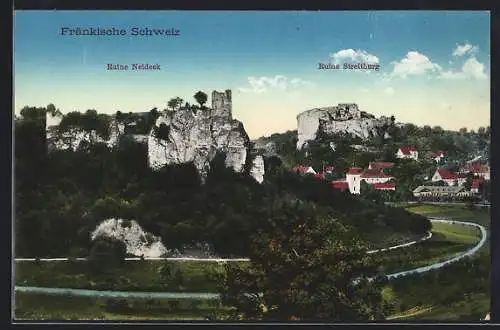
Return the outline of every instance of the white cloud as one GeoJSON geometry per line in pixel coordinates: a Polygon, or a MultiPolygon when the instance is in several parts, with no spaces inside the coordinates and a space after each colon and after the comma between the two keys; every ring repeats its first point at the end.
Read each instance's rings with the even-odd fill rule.
{"type": "Polygon", "coordinates": [[[450,70],[442,72],[438,78],[443,79],[465,79],[469,78],[482,79],[487,79],[488,75],[484,64],[477,61],[476,57],[470,57],[464,64],[460,71],[454,71],[450,70]]]}
{"type": "Polygon", "coordinates": [[[428,57],[416,51],[409,51],[405,57],[398,62],[392,62],[394,66],[391,76],[398,76],[404,78],[410,75],[422,75],[429,72],[441,71],[442,70],[441,66],[437,64],[432,62],[428,57]]]}
{"type": "Polygon", "coordinates": [[[386,88],[385,88],[384,92],[387,94],[392,96],[393,94],[394,96],[395,91],[392,87],[388,87],[386,88]]]}
{"type": "Polygon", "coordinates": [[[467,43],[463,45],[461,45],[457,44],[457,46],[455,50],[453,52],[453,56],[462,56],[468,53],[471,54],[475,53],[478,49],[478,46],[474,46],[468,43],[467,43]]]}
{"type": "Polygon", "coordinates": [[[360,91],[363,92],[367,92],[370,90],[367,88],[362,87],[361,89],[360,87],[360,91]]]}
{"type": "Polygon", "coordinates": [[[271,89],[276,89],[286,91],[293,89],[304,87],[313,87],[316,85],[314,83],[304,80],[300,78],[290,78],[281,75],[277,75],[273,77],[248,77],[248,86],[237,88],[241,92],[245,92],[255,93],[259,94],[264,93],[271,89]]]}
{"type": "Polygon", "coordinates": [[[360,62],[368,64],[379,64],[379,59],[376,55],[371,54],[364,50],[343,49],[335,53],[331,53],[330,56],[336,64],[342,61],[360,62]]]}

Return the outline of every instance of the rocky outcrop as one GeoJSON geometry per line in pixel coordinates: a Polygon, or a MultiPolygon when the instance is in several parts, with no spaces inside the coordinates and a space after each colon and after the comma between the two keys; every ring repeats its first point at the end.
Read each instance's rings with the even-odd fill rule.
{"type": "Polygon", "coordinates": [[[144,231],[137,222],[133,220],[111,219],[107,219],[98,225],[91,235],[92,242],[100,237],[106,237],[113,238],[124,243],[128,254],[153,258],[164,256],[168,251],[166,247],[163,244],[160,238],[144,231]]]}
{"type": "MultiPolygon", "coordinates": [[[[232,118],[232,98],[230,89],[223,92],[213,91],[211,100],[213,107],[185,107],[174,110],[167,110],[160,113],[149,133],[145,135],[132,133],[127,127],[134,126],[135,122],[125,123],[118,121],[116,116],[112,116],[109,125],[109,135],[105,140],[94,131],[89,132],[79,128],[72,128],[61,131],[58,127],[59,122],[50,117],[52,124],[47,126],[47,139],[50,149],[65,149],[76,150],[86,143],[106,143],[110,149],[117,146],[122,136],[127,135],[137,142],[148,144],[148,164],[154,169],[173,164],[193,163],[197,169],[202,179],[206,177],[211,161],[217,153],[225,154],[225,165],[237,172],[242,172],[252,159],[250,153],[250,141],[242,123],[232,118]]],[[[256,166],[261,166],[263,159],[256,159],[256,166]]],[[[260,173],[260,169],[255,173],[260,173]]]]}
{"type": "MultiPolygon", "coordinates": [[[[70,150],[75,151],[80,148],[85,144],[105,143],[109,148],[113,148],[117,146],[121,137],[125,134],[125,124],[117,120],[115,116],[110,116],[109,131],[109,136],[105,138],[99,135],[95,130],[87,131],[80,127],[73,127],[62,130],[59,125],[62,119],[62,116],[54,116],[47,112],[46,123],[46,133],[48,150],[70,150]]],[[[126,134],[130,137],[137,142],[146,144],[148,135],[134,134],[126,134]]]]}
{"type": "Polygon", "coordinates": [[[267,138],[260,138],[254,141],[253,140],[254,145],[253,147],[255,151],[259,152],[260,153],[264,156],[266,157],[277,156],[277,147],[275,142],[267,140],[269,139],[267,138]]]}
{"type": "Polygon", "coordinates": [[[71,128],[67,130],[63,131],[58,130],[58,126],[47,128],[47,147],[49,151],[56,150],[70,150],[75,151],[80,148],[85,144],[108,143],[108,141],[104,139],[100,136],[94,131],[87,132],[82,129],[78,128],[71,128]]]}
{"type": "Polygon", "coordinates": [[[262,183],[264,179],[265,170],[264,161],[263,157],[261,155],[257,155],[253,160],[252,162],[252,166],[250,171],[250,175],[259,183],[262,183]]]}
{"type": "Polygon", "coordinates": [[[166,165],[193,162],[203,179],[209,170],[209,164],[218,152],[225,154],[225,165],[232,168],[237,172],[242,172],[249,153],[250,141],[242,123],[232,118],[231,101],[231,90],[221,93],[214,91],[212,95],[212,108],[196,109],[186,108],[163,113],[157,120],[148,138],[148,158],[151,168],[158,168],[166,165]]]}
{"type": "Polygon", "coordinates": [[[298,126],[298,136],[297,149],[301,149],[305,145],[307,141],[314,140],[317,136],[318,132],[322,132],[326,134],[346,133],[356,137],[366,139],[379,134],[381,128],[385,125],[389,125],[391,122],[389,118],[382,117],[378,119],[373,116],[359,110],[357,104],[339,104],[338,106],[319,108],[306,111],[297,116],[298,126]]]}

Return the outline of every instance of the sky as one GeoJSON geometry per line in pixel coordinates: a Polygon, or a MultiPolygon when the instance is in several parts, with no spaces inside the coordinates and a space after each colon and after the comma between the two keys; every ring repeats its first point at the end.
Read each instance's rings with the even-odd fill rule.
{"type": "Polygon", "coordinates": [[[199,89],[211,95],[212,91],[231,89],[233,97],[233,118],[242,121],[249,136],[255,138],[297,128],[297,114],[310,109],[346,103],[357,103],[361,110],[379,116],[396,116],[396,121],[435,126],[456,130],[463,127],[473,129],[490,124],[490,24],[489,11],[370,11],[332,12],[324,11],[228,12],[139,11],[16,11],[14,19],[14,111],[17,115],[24,106],[45,106],[52,103],[64,113],[93,109],[105,113],[147,111],[155,107],[163,109],[171,98],[178,96],[193,104],[193,96],[199,89]],[[126,35],[98,36],[60,34],[63,28],[114,28],[126,30],[126,35]],[[133,36],[133,28],[166,29],[179,29],[179,36],[133,36]],[[106,70],[108,64],[130,65],[134,64],[160,64],[161,70],[137,71],[106,70]],[[379,70],[342,70],[344,63],[379,64],[379,70]],[[319,63],[341,65],[339,70],[319,70],[319,63]]]}

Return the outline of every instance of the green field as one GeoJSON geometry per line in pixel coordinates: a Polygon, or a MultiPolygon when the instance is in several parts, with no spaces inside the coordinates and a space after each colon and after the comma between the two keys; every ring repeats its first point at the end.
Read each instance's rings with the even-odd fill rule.
{"type": "Polygon", "coordinates": [[[469,221],[477,223],[489,228],[491,223],[491,209],[484,207],[475,207],[471,208],[466,206],[449,205],[451,206],[441,205],[419,204],[416,204],[405,207],[408,211],[431,217],[446,217],[455,220],[469,221]]]}
{"type": "Polygon", "coordinates": [[[444,261],[464,252],[471,248],[479,242],[481,238],[481,233],[479,229],[467,226],[461,226],[442,223],[433,223],[432,230],[433,237],[425,241],[406,248],[398,249],[386,252],[382,256],[384,261],[383,262],[382,270],[386,273],[392,273],[404,270],[416,268],[439,262],[444,261]]]}
{"type": "Polygon", "coordinates": [[[129,299],[116,299],[81,297],[56,296],[28,293],[16,293],[16,320],[132,320],[202,320],[218,315],[223,315],[227,308],[222,308],[217,301],[190,300],[169,301],[161,300],[129,299]]]}
{"type": "MultiPolygon", "coordinates": [[[[384,290],[384,298],[393,308],[393,312],[387,319],[418,321],[422,320],[445,321],[461,321],[478,322],[490,309],[490,246],[488,240],[483,248],[469,261],[410,278],[399,279],[391,282],[384,290]]],[[[470,208],[463,206],[412,205],[407,207],[409,211],[428,216],[445,217],[455,220],[474,222],[489,228],[491,221],[490,209],[484,208],[470,208]]],[[[479,237],[476,230],[470,227],[455,226],[433,223],[434,236],[431,240],[471,246],[475,244],[479,237]]]]}
{"type": "Polygon", "coordinates": [[[181,274],[167,276],[162,274],[162,267],[166,262],[145,260],[143,261],[126,261],[121,265],[115,268],[107,269],[93,270],[87,261],[77,261],[67,262],[63,261],[45,262],[17,262],[15,271],[16,277],[16,285],[25,286],[51,287],[119,291],[141,291],[152,292],[156,291],[181,292],[213,292],[217,291],[216,283],[209,278],[209,273],[218,268],[223,268],[222,264],[198,262],[169,262],[181,274]]]}

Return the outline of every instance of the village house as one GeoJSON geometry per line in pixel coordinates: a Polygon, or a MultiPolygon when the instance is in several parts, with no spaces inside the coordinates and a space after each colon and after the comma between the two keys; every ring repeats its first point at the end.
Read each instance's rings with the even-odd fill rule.
{"type": "Polygon", "coordinates": [[[361,180],[365,181],[365,182],[370,184],[379,183],[384,183],[389,181],[394,178],[393,177],[384,173],[382,170],[376,169],[366,169],[361,175],[361,180]]]}
{"type": "Polygon", "coordinates": [[[396,153],[396,157],[400,159],[409,159],[418,160],[418,152],[416,148],[412,147],[407,147],[403,148],[400,148],[396,153]]]}
{"type": "Polygon", "coordinates": [[[324,180],[326,179],[326,175],[328,174],[332,174],[334,169],[334,167],[329,165],[323,165],[322,171],[314,174],[315,177],[319,179],[324,180]]]}
{"type": "Polygon", "coordinates": [[[389,169],[393,167],[394,165],[394,163],[390,162],[370,162],[369,165],[368,169],[373,170],[379,170],[384,171],[385,169],[389,169]]]}
{"type": "Polygon", "coordinates": [[[418,186],[413,192],[414,197],[456,197],[468,197],[473,195],[473,192],[469,191],[463,186],[418,186]]]}
{"type": "Polygon", "coordinates": [[[388,182],[384,183],[375,183],[371,186],[377,190],[388,190],[395,191],[396,189],[396,184],[392,182],[388,182]]]}
{"type": "Polygon", "coordinates": [[[485,180],[490,180],[490,167],[486,165],[482,164],[478,162],[473,162],[475,163],[469,163],[463,166],[459,171],[459,172],[463,174],[472,173],[476,176],[484,179],[485,180]]]}
{"type": "Polygon", "coordinates": [[[310,166],[306,166],[298,165],[293,168],[292,171],[298,174],[311,174],[315,177],[319,179],[325,180],[327,174],[331,174],[333,172],[334,168],[333,166],[327,165],[323,165],[322,171],[321,172],[317,172],[310,166]]]}
{"type": "Polygon", "coordinates": [[[340,180],[338,181],[333,181],[331,182],[333,189],[343,191],[349,190],[349,186],[347,182],[347,181],[340,180]]]}
{"type": "Polygon", "coordinates": [[[372,169],[364,170],[358,167],[352,167],[347,171],[346,176],[344,180],[337,180],[332,182],[333,188],[343,191],[347,189],[353,194],[361,194],[361,182],[364,181],[372,186],[375,190],[395,190],[396,186],[395,184],[389,181],[393,179],[393,177],[384,173],[382,169],[375,169],[372,165],[372,169]]]}
{"type": "Polygon", "coordinates": [[[292,169],[292,171],[298,174],[317,174],[317,172],[310,166],[306,166],[298,165],[292,169]]]}
{"type": "Polygon", "coordinates": [[[324,172],[318,172],[320,173],[315,173],[314,176],[315,177],[319,179],[324,180],[326,179],[326,176],[324,172]]]}
{"type": "Polygon", "coordinates": [[[472,181],[471,190],[469,190],[473,193],[478,194],[480,189],[480,187],[483,181],[483,179],[475,179],[472,181]]]}
{"type": "Polygon", "coordinates": [[[433,182],[443,181],[449,185],[447,186],[452,186],[456,185],[460,186],[464,184],[466,180],[466,176],[462,174],[458,174],[442,168],[438,168],[435,172],[431,179],[432,183],[433,182]]]}
{"type": "Polygon", "coordinates": [[[440,151],[433,155],[433,160],[438,164],[443,160],[445,156],[444,152],[440,151]]]}

